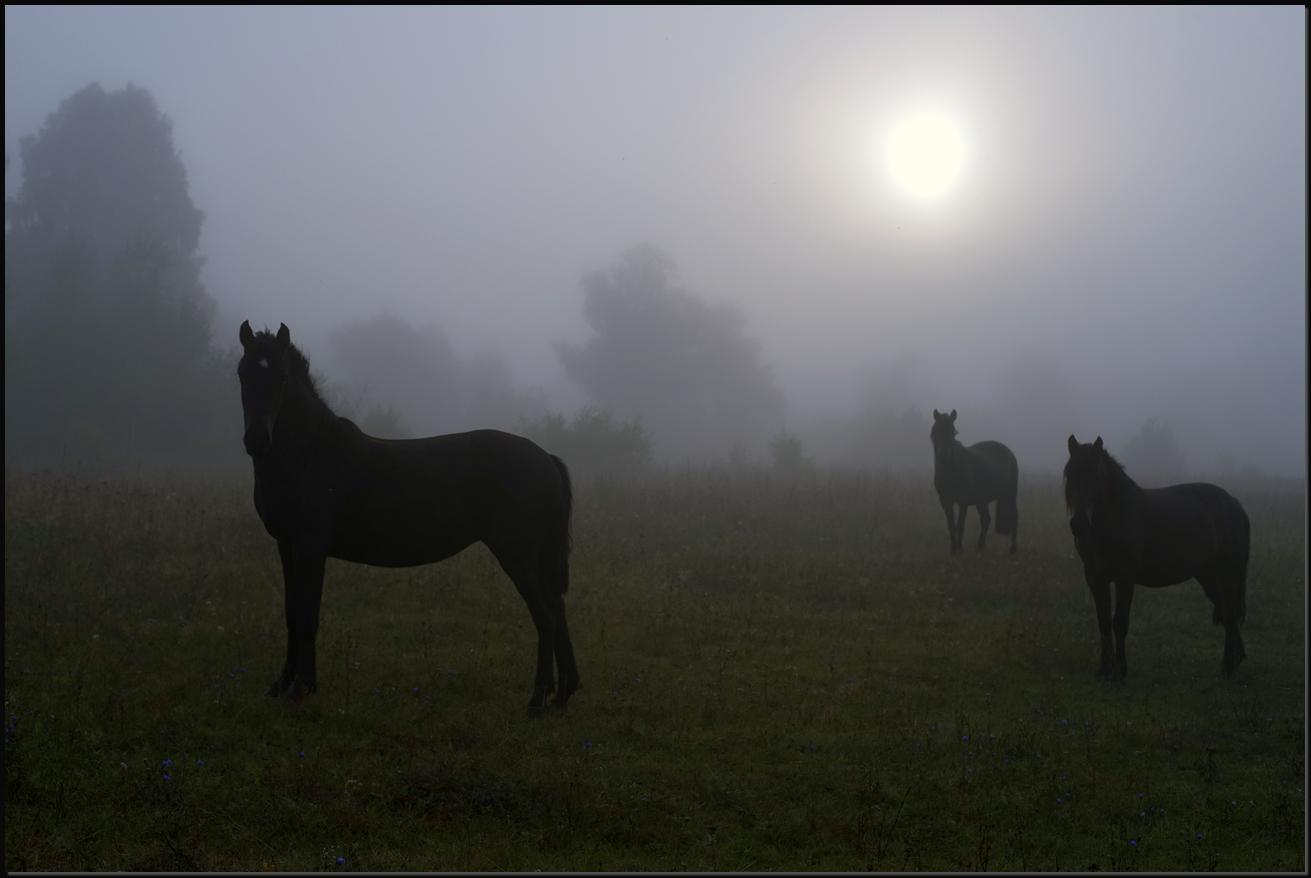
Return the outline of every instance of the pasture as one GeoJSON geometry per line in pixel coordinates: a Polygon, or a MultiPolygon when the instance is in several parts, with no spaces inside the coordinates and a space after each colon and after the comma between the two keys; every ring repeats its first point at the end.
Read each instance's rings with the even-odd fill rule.
{"type": "Polygon", "coordinates": [[[1245,664],[1231,679],[1217,678],[1225,640],[1197,583],[1137,591],[1128,638],[1129,677],[1122,685],[1097,684],[1098,626],[1065,518],[1059,478],[1020,475],[1018,553],[994,535],[976,552],[978,517],[968,519],[964,554],[953,556],[931,477],[817,472],[786,479],[765,473],[679,469],[627,481],[577,478],[568,613],[583,684],[566,709],[527,719],[537,637],[522,598],[481,545],[438,565],[390,571],[329,560],[318,644],[319,691],[296,704],[261,696],[286,655],[281,567],[250,501],[250,473],[98,477],[5,473],[6,870],[554,870],[976,870],[1302,870],[1305,866],[1305,492],[1234,486],[1252,521],[1245,664]]]}

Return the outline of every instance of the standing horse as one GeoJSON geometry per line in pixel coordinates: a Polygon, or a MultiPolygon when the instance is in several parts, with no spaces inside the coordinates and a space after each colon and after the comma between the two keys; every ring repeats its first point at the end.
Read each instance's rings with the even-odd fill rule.
{"type": "Polygon", "coordinates": [[[1146,490],[1135,483],[1103,447],[1102,439],[1081,446],[1072,434],[1068,440],[1070,458],[1064,470],[1065,495],[1072,533],[1096,607],[1102,650],[1097,677],[1119,680],[1126,675],[1125,641],[1135,584],[1158,588],[1196,578],[1213,605],[1213,624],[1224,624],[1226,635],[1221,674],[1230,675],[1246,657],[1239,627],[1245,616],[1246,575],[1249,557],[1250,523],[1240,503],[1220,487],[1204,482],[1146,490]],[[1109,583],[1116,585],[1114,620],[1112,624],[1109,583]],[[1112,630],[1116,649],[1112,655],[1112,630]]]}
{"type": "Polygon", "coordinates": [[[997,515],[996,528],[997,534],[1011,537],[1010,552],[1014,553],[1017,548],[1018,512],[1016,502],[1018,486],[1018,466],[1014,454],[1004,445],[995,441],[983,441],[965,448],[956,438],[956,410],[944,416],[934,409],[934,423],[930,433],[935,462],[934,485],[946,516],[953,554],[961,552],[967,511],[970,506],[977,506],[982,525],[976,548],[982,551],[991,520],[987,505],[995,500],[997,515]],[[953,521],[953,503],[960,503],[959,518],[953,521]]]}
{"type": "Polygon", "coordinates": [[[238,334],[245,353],[238,365],[245,427],[243,443],[255,466],[254,507],[269,534],[277,540],[284,576],[288,651],[284,667],[265,694],[297,699],[316,687],[315,649],[326,557],[385,567],[415,566],[440,561],[481,540],[495,556],[527,604],[538,634],[537,671],[528,715],[541,714],[548,694],[555,690],[554,704],[562,707],[580,684],[565,616],[572,495],[566,464],[526,439],[491,429],[396,442],[374,438],[329,410],[312,381],[305,356],[291,343],[287,327],[255,334],[245,321],[238,334]],[[559,665],[559,689],[554,686],[553,661],[559,665]]]}

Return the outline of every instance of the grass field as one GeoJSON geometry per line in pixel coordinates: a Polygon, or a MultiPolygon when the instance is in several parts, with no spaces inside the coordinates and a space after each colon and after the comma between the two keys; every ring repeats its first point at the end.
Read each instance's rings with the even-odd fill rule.
{"type": "Polygon", "coordinates": [[[1128,681],[1116,687],[1092,682],[1099,646],[1093,610],[1069,534],[1056,478],[1022,481],[1019,554],[1008,557],[1002,539],[973,552],[978,519],[971,512],[964,556],[949,557],[947,531],[928,477],[818,472],[792,479],[691,469],[625,482],[578,479],[568,611],[584,685],[566,710],[526,719],[536,640],[526,606],[481,545],[436,566],[388,571],[329,561],[319,642],[319,692],[296,704],[261,697],[285,655],[281,575],[275,546],[253,513],[249,474],[89,478],[5,473],[5,863],[7,870],[818,869],[1302,870],[1305,866],[1305,494],[1237,490],[1253,522],[1245,664],[1231,680],[1217,679],[1224,638],[1197,583],[1137,592],[1130,629],[1128,681]]]}

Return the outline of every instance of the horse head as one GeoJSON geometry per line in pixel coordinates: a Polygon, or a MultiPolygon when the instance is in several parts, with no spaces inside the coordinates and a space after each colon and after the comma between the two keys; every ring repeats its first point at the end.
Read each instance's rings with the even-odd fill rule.
{"type": "Polygon", "coordinates": [[[240,327],[239,336],[244,352],[238,366],[244,421],[243,441],[248,455],[255,456],[266,452],[272,444],[275,424],[285,391],[289,374],[288,351],[290,347],[289,329],[283,323],[275,336],[267,331],[253,333],[247,320],[240,327]]]}
{"type": "Polygon", "coordinates": [[[930,439],[935,451],[935,457],[947,455],[958,432],[954,426],[957,416],[956,410],[952,410],[949,415],[939,413],[935,408],[933,412],[934,422],[930,432],[930,439]]]}
{"type": "Polygon", "coordinates": [[[1069,460],[1064,469],[1065,496],[1067,508],[1071,515],[1069,528],[1076,538],[1085,536],[1090,529],[1093,510],[1099,501],[1107,494],[1110,477],[1110,460],[1100,436],[1092,444],[1080,444],[1072,433],[1068,440],[1069,460]]]}

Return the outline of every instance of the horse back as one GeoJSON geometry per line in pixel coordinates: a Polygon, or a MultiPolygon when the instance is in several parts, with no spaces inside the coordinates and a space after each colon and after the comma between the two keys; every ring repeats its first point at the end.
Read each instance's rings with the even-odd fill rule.
{"type": "Polygon", "coordinates": [[[442,560],[481,539],[498,555],[534,554],[554,529],[560,514],[568,515],[568,491],[561,472],[552,457],[530,440],[491,429],[408,440],[379,440],[361,434],[351,457],[355,473],[336,526],[330,555],[380,566],[408,566],[442,560]]]}
{"type": "Polygon", "coordinates": [[[1249,550],[1250,524],[1240,503],[1220,487],[1207,483],[1190,483],[1142,491],[1142,511],[1143,533],[1141,568],[1137,578],[1145,585],[1169,585],[1212,572],[1231,574],[1238,570],[1245,575],[1249,550]]]}

